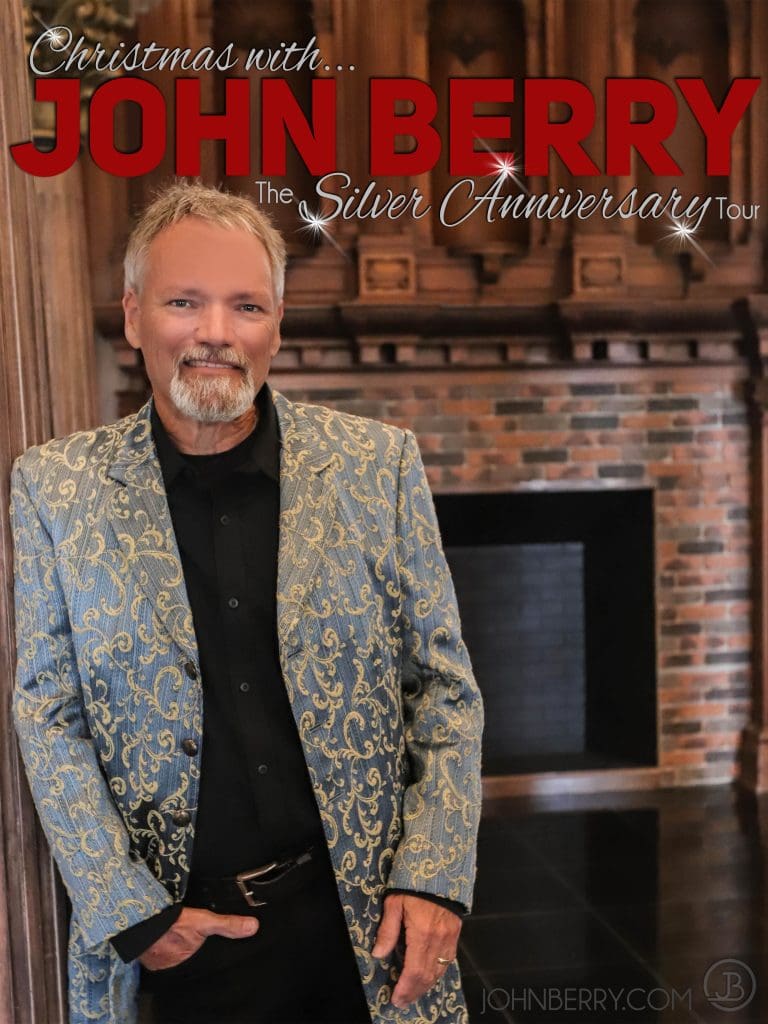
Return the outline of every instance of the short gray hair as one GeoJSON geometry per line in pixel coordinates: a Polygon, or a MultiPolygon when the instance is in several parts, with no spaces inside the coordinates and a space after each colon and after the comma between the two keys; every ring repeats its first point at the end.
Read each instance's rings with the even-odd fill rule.
{"type": "Polygon", "coordinates": [[[139,293],[143,283],[147,255],[152,242],[161,231],[188,216],[196,217],[221,227],[246,230],[262,242],[266,250],[271,270],[273,288],[278,301],[283,298],[286,260],[286,246],[281,234],[272,224],[270,218],[247,196],[237,195],[196,183],[178,181],[159,192],[141,215],[128,240],[124,262],[124,288],[139,293]]]}

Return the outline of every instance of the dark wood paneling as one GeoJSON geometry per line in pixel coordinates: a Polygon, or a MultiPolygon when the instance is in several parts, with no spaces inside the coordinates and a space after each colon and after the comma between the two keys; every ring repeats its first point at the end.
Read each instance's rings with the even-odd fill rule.
{"type": "Polygon", "coordinates": [[[0,647],[0,815],[2,822],[0,857],[0,1020],[5,1024],[59,1024],[66,1019],[62,925],[63,903],[50,856],[39,838],[39,830],[18,757],[10,715],[10,695],[15,663],[12,610],[12,551],[8,515],[10,467],[14,457],[30,445],[49,437],[53,428],[34,188],[32,179],[19,171],[7,156],[9,144],[28,139],[31,134],[25,65],[19,56],[24,52],[20,5],[13,0],[0,0],[0,58],[3,68],[3,86],[0,93],[0,222],[0,373],[0,647]]]}

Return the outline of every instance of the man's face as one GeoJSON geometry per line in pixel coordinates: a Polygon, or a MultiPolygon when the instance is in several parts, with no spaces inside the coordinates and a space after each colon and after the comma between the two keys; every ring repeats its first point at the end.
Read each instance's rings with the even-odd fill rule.
{"type": "Polygon", "coordinates": [[[158,410],[202,423],[230,422],[250,412],[256,394],[267,377],[271,360],[280,347],[279,328],[283,307],[274,294],[270,264],[263,244],[246,230],[223,228],[196,217],[187,217],[157,234],[148,251],[140,294],[128,290],[123,300],[126,338],[134,348],[141,349],[158,410]]]}

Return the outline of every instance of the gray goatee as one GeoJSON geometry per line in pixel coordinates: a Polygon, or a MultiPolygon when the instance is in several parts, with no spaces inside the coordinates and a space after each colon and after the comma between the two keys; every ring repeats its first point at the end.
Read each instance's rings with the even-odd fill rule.
{"type": "Polygon", "coordinates": [[[176,407],[183,415],[204,423],[229,422],[244,414],[255,401],[256,391],[250,367],[230,350],[200,344],[177,359],[169,391],[171,399],[176,407]],[[203,375],[182,377],[181,367],[192,360],[212,362],[239,368],[239,373],[235,376],[210,377],[203,375]]]}

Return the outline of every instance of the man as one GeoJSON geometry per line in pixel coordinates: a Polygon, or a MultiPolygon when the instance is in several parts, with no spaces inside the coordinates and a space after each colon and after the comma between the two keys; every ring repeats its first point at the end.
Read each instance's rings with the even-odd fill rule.
{"type": "Polygon", "coordinates": [[[152,401],[119,423],[33,448],[16,461],[13,479],[18,665],[14,715],[26,769],[44,830],[72,901],[70,948],[70,1021],[128,1024],[136,1020],[139,990],[143,1020],[208,1024],[284,1022],[467,1021],[455,957],[462,913],[470,910],[479,806],[481,703],[461,636],[455,600],[416,443],[409,432],[326,409],[291,403],[264,383],[280,341],[285,251],[281,237],[249,200],[182,183],[159,195],[135,228],[126,253],[125,330],[130,345],[141,350],[152,389],[152,401]]]}

